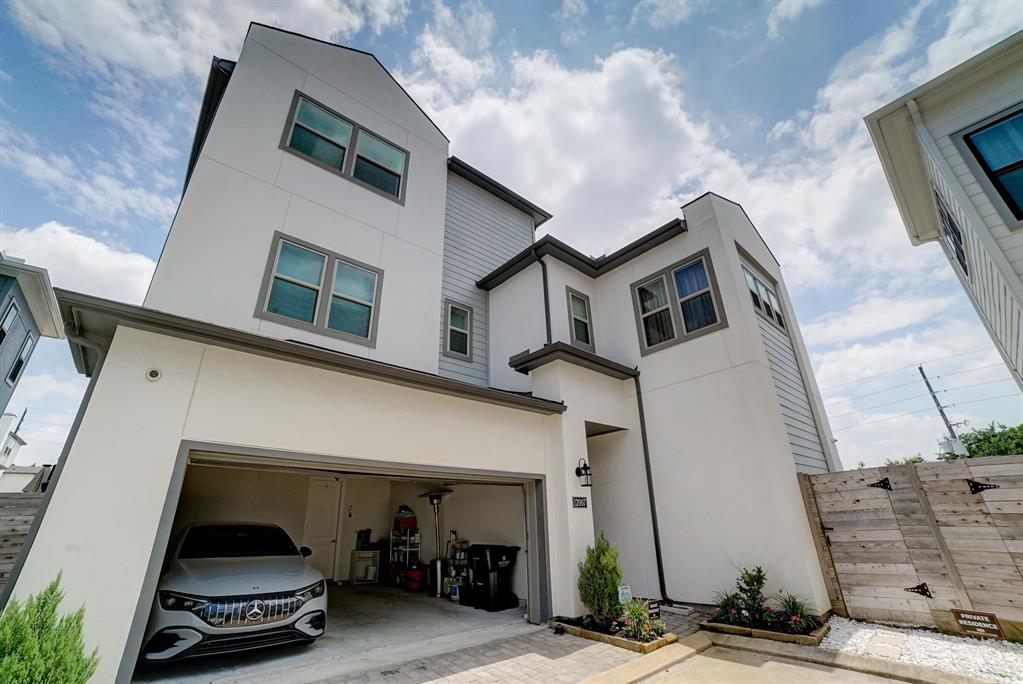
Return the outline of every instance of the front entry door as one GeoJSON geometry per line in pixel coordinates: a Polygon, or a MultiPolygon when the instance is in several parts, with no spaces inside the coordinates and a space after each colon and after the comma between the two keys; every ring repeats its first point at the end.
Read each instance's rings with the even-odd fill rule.
{"type": "Polygon", "coordinates": [[[314,476],[310,478],[302,544],[310,548],[313,552],[309,559],[312,565],[319,569],[328,580],[333,578],[334,568],[341,483],[339,478],[314,476]]]}

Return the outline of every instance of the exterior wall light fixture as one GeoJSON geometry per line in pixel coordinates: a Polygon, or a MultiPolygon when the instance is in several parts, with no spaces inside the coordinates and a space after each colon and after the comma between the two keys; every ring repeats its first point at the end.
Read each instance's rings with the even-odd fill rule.
{"type": "Polygon", "coordinates": [[[592,487],[592,470],[586,460],[581,457],[575,470],[576,476],[580,478],[580,484],[584,487],[592,487]]]}

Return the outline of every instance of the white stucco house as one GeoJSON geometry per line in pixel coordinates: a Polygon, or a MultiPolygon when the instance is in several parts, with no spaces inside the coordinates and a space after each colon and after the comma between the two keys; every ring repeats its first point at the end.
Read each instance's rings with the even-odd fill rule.
{"type": "MultiPolygon", "coordinates": [[[[577,564],[599,531],[616,543],[634,595],[704,603],[733,582],[737,566],[762,564],[777,587],[802,595],[824,611],[829,605],[795,474],[841,469],[779,264],[739,204],[709,192],[683,206],[681,214],[611,254],[593,258],[535,230],[552,215],[449,153],[449,140],[372,55],[253,23],[237,62],[213,60],[182,199],[144,304],[138,307],[67,291],[57,291],[75,364],[91,382],[29,546],[6,592],[25,597],[62,571],[68,606],[86,605],[85,642],[101,650],[99,681],[127,681],[132,673],[170,534],[188,520],[270,518],[315,550],[312,557],[331,580],[352,580],[349,561],[359,528],[389,531],[395,508],[440,483],[453,492],[444,504],[444,524],[473,539],[520,546],[515,589],[531,621],[582,611],[576,588],[577,564]],[[575,473],[584,462],[592,468],[592,488],[575,473]]],[[[441,554],[423,534],[423,558],[441,554]]],[[[416,510],[425,529],[430,512],[416,510]]]]}
{"type": "Polygon", "coordinates": [[[882,107],[865,118],[911,243],[918,245],[933,242],[939,244],[1017,384],[1023,389],[1023,176],[1023,30],[882,107]]]}

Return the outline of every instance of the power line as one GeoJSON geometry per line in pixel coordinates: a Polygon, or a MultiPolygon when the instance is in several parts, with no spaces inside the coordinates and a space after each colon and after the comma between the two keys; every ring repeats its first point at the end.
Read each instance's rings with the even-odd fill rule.
{"type": "MultiPolygon", "coordinates": [[[[898,414],[875,420],[843,427],[832,430],[832,433],[861,427],[902,417],[937,410],[928,406],[927,408],[898,414]]],[[[1010,394],[971,400],[950,404],[947,408],[954,408],[964,405],[1021,396],[1019,392],[1010,394]]]]}
{"type": "MultiPolygon", "coordinates": [[[[914,379],[913,381],[888,387],[825,404],[825,408],[839,404],[853,401],[862,398],[879,394],[896,389],[918,384],[920,383],[920,379],[914,379]]],[[[949,377],[955,375],[970,373],[1001,366],[1004,364],[996,363],[975,368],[950,372],[935,376],[935,379],[949,377]]]]}
{"type": "Polygon", "coordinates": [[[930,359],[885,371],[834,385],[821,389],[821,391],[825,391],[839,387],[886,375],[900,371],[913,368],[922,363],[932,363],[949,359],[968,355],[990,350],[990,348],[983,348],[981,349],[930,359]]]}

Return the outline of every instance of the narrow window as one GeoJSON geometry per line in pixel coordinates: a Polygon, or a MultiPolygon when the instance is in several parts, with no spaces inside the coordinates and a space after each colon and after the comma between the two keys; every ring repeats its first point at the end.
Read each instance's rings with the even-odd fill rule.
{"type": "Polygon", "coordinates": [[[338,259],[336,263],[333,289],[327,326],[334,330],[369,339],[373,315],[373,311],[377,282],[377,274],[371,271],[338,259]]]}
{"type": "Polygon", "coordinates": [[[570,327],[571,340],[573,345],[592,351],[594,350],[594,345],[590,304],[589,298],[585,295],[570,288],[566,288],[570,327]]]}
{"type": "Polygon", "coordinates": [[[34,340],[30,334],[26,339],[18,356],[11,368],[7,377],[7,383],[11,385],[15,384],[19,379],[31,353],[34,345],[34,340]]]}
{"type": "Polygon", "coordinates": [[[718,321],[713,298],[703,259],[698,260],[679,269],[674,272],[674,278],[682,315],[685,331],[689,333],[714,324],[718,321]]]}
{"type": "Polygon", "coordinates": [[[772,286],[767,284],[759,277],[752,274],[747,268],[743,267],[744,275],[756,308],[770,320],[783,328],[785,327],[781,304],[772,286]]]}
{"type": "Polygon", "coordinates": [[[281,239],[266,305],[267,312],[315,325],[316,314],[326,261],[326,256],[281,239]]]}
{"type": "Polygon", "coordinates": [[[780,304],[777,297],[773,291],[769,291],[769,296],[773,309],[774,307],[775,319],[780,327],[785,327],[780,304]]]}
{"type": "Polygon", "coordinates": [[[471,309],[449,302],[447,306],[446,341],[446,353],[471,360],[471,337],[472,315],[471,309]]]}
{"type": "Polygon", "coordinates": [[[746,282],[755,308],[762,309],[761,301],[757,286],[757,282],[754,276],[744,268],[743,270],[746,282]]]}
{"type": "Polygon", "coordinates": [[[675,334],[665,280],[662,276],[638,286],[637,293],[640,309],[641,322],[647,347],[650,348],[674,339],[675,334]]]}
{"type": "Polygon", "coordinates": [[[965,136],[965,141],[990,181],[1016,220],[1023,220],[1023,111],[1019,111],[992,123],[965,136]]]}
{"type": "Polygon", "coordinates": [[[962,234],[957,222],[941,196],[936,189],[932,189],[934,195],[942,229],[942,239],[949,251],[955,258],[964,274],[968,276],[969,272],[962,234]]]}
{"type": "Polygon", "coordinates": [[[405,166],[405,153],[400,150],[363,130],[360,130],[357,141],[355,162],[353,176],[385,193],[396,197],[400,196],[401,184],[405,166]]]}
{"type": "Polygon", "coordinates": [[[346,151],[350,143],[353,127],[350,123],[303,99],[300,99],[290,140],[289,146],[302,154],[339,171],[343,168],[346,151]]]}
{"type": "Polygon", "coordinates": [[[6,339],[18,317],[18,307],[12,302],[0,323],[0,345],[6,339]]]}

